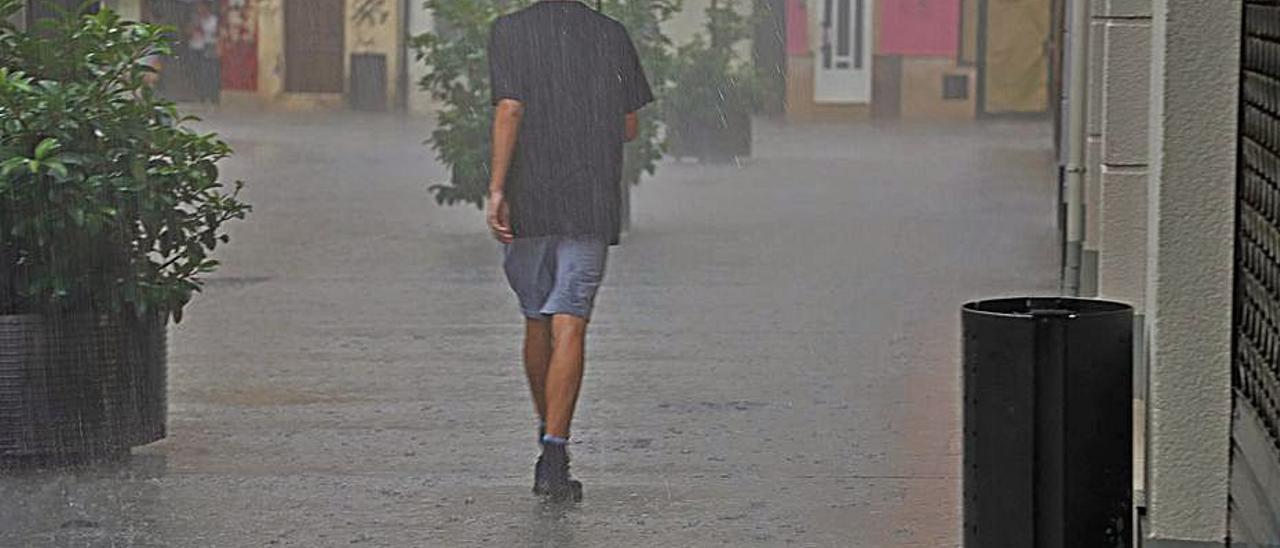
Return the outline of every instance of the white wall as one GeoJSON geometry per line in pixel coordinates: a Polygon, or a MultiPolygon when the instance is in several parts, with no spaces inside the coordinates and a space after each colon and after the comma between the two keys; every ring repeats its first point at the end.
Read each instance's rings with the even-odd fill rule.
{"type": "MultiPolygon", "coordinates": [[[[705,11],[710,5],[710,0],[684,0],[681,12],[673,17],[663,29],[676,44],[685,43],[698,33],[703,32],[706,22],[705,11]]],[[[739,0],[739,9],[749,10],[751,6],[750,0],[739,0]]]]}
{"type": "Polygon", "coordinates": [[[106,5],[114,10],[126,20],[136,21],[141,19],[141,0],[107,0],[106,5]]]}
{"type": "Polygon", "coordinates": [[[1227,539],[1232,411],[1231,345],[1238,83],[1241,16],[1241,0],[1155,0],[1152,25],[1150,174],[1148,197],[1148,257],[1146,295],[1150,349],[1148,476],[1148,536],[1154,539],[1221,546],[1227,539]]]}
{"type": "Polygon", "coordinates": [[[1138,372],[1146,371],[1147,409],[1145,459],[1145,484],[1147,546],[1224,546],[1227,537],[1232,437],[1231,352],[1237,84],[1241,0],[1093,0],[1090,76],[1090,180],[1095,189],[1094,238],[1099,256],[1098,279],[1100,297],[1133,303],[1138,313],[1138,372]]]}
{"type": "Polygon", "coordinates": [[[1092,169],[1097,185],[1097,206],[1092,210],[1096,221],[1097,243],[1100,250],[1098,279],[1100,296],[1130,303],[1140,315],[1145,313],[1147,190],[1149,169],[1148,148],[1148,104],[1150,100],[1151,26],[1151,0],[1120,2],[1113,0],[1095,0],[1093,7],[1093,47],[1095,72],[1091,83],[1094,87],[1094,102],[1090,107],[1094,114],[1092,143],[1096,148],[1092,169]]]}
{"type": "MultiPolygon", "coordinates": [[[[706,30],[707,18],[704,11],[711,6],[711,0],[683,0],[681,12],[672,17],[663,27],[664,31],[676,46],[689,42],[696,35],[701,34],[706,38],[706,30]]],[[[749,62],[751,58],[751,45],[749,41],[743,41],[735,47],[736,53],[740,58],[749,62]]],[[[749,15],[753,9],[753,0],[737,0],[736,8],[740,14],[749,15]]],[[[816,27],[821,21],[813,21],[810,23],[816,27]]],[[[811,36],[816,35],[811,31],[811,36]]]]}

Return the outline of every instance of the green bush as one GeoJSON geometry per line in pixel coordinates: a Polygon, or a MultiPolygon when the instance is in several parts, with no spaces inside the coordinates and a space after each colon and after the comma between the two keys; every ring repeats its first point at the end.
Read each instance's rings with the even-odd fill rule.
{"type": "Polygon", "coordinates": [[[738,12],[738,0],[713,0],[706,12],[706,31],[694,36],[689,42],[678,46],[671,69],[672,91],[664,109],[670,120],[679,120],[684,124],[707,127],[721,127],[728,113],[752,112],[762,103],[764,91],[757,70],[750,61],[738,54],[737,48],[751,37],[753,19],[738,12]]]}
{"type": "Polygon", "coordinates": [[[179,322],[184,305],[201,286],[201,277],[218,267],[209,254],[226,241],[225,222],[245,218],[250,207],[238,199],[242,182],[227,190],[219,180],[218,162],[232,152],[215,134],[200,134],[188,128],[173,104],[158,97],[143,81],[153,69],[145,62],[148,56],[170,54],[166,28],[121,20],[112,10],[39,22],[36,29],[21,31],[7,22],[20,8],[19,0],[0,0],[0,314],[86,312],[166,313],[179,322]]]}
{"type": "MultiPolygon", "coordinates": [[[[442,103],[436,128],[427,142],[441,162],[449,169],[450,181],[430,186],[438,202],[445,204],[468,203],[481,207],[487,197],[490,170],[491,110],[487,54],[488,33],[492,21],[502,14],[530,5],[531,0],[496,2],[492,0],[426,0],[425,7],[433,13],[438,30],[413,37],[412,44],[418,60],[429,69],[418,85],[442,103]]],[[[660,26],[679,10],[679,0],[605,0],[602,5],[604,13],[622,22],[630,31],[659,103],[664,99],[672,46],[660,26]]],[[[660,107],[642,110],[639,138],[625,146],[624,183],[637,184],[644,173],[653,173],[663,154],[663,144],[659,135],[660,107]]]]}

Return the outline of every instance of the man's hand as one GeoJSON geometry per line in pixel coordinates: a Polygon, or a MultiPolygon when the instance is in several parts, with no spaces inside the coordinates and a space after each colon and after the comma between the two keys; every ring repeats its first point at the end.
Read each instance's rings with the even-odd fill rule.
{"type": "Polygon", "coordinates": [[[501,192],[491,192],[487,204],[487,223],[494,237],[501,243],[508,244],[512,242],[514,238],[509,219],[509,205],[504,196],[501,192]]]}
{"type": "Polygon", "coordinates": [[[637,112],[631,112],[626,115],[625,120],[625,142],[633,142],[639,135],[639,121],[637,112]]]}

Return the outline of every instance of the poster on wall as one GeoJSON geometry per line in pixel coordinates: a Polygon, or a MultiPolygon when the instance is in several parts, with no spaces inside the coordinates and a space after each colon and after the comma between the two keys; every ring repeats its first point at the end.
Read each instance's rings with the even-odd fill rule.
{"type": "Polygon", "coordinates": [[[1007,113],[1043,113],[1049,108],[1049,56],[1045,45],[1049,42],[1052,22],[1051,0],[1004,0],[987,4],[985,45],[982,76],[985,80],[985,94],[982,105],[983,111],[990,114],[1007,113]]]}
{"type": "Polygon", "coordinates": [[[812,54],[811,46],[808,33],[809,17],[805,0],[787,0],[786,22],[787,56],[807,56],[812,54]]]}
{"type": "Polygon", "coordinates": [[[221,67],[221,81],[223,90],[234,90],[253,91],[257,89],[258,66],[257,42],[258,38],[257,17],[255,6],[256,0],[222,0],[223,21],[221,67]]]}
{"type": "Polygon", "coordinates": [[[880,15],[879,54],[924,57],[954,57],[958,50],[961,11],[960,0],[881,0],[880,15]]]}

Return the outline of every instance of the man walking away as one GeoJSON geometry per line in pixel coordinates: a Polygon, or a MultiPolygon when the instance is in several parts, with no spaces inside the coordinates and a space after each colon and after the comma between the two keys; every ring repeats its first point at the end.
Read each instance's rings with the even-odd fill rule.
{"type": "Polygon", "coordinates": [[[604,274],[608,247],[619,242],[623,143],[637,137],[637,111],[654,99],[629,35],[622,25],[575,0],[544,0],[498,19],[491,28],[489,55],[494,105],[492,168],[487,219],[494,236],[504,244],[504,270],[526,319],[524,363],[535,407],[541,420],[540,437],[542,453],[535,466],[534,492],[556,500],[581,500],[581,484],[570,478],[566,446],[584,369],[585,336],[596,294],[604,274]]]}

